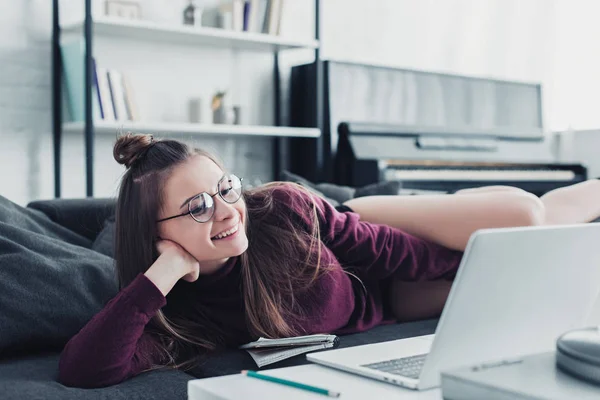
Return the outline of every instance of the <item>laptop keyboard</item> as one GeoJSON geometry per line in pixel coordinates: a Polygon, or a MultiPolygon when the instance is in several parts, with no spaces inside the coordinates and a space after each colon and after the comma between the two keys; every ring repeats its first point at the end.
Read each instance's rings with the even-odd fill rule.
{"type": "Polygon", "coordinates": [[[390,360],[364,365],[361,366],[364,367],[369,368],[388,373],[402,376],[414,379],[418,379],[426,358],[428,354],[422,354],[413,356],[390,360]]]}

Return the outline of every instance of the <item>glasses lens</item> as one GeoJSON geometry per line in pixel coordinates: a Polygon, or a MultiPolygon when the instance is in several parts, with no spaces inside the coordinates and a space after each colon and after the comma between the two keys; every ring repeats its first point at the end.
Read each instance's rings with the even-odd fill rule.
{"type": "Polygon", "coordinates": [[[228,203],[234,203],[240,199],[242,191],[242,186],[241,179],[234,175],[226,175],[223,179],[219,184],[219,188],[220,196],[228,203]]]}
{"type": "Polygon", "coordinates": [[[192,199],[189,204],[189,209],[191,214],[194,219],[200,222],[207,222],[212,216],[214,212],[214,202],[211,196],[206,193],[201,193],[201,194],[192,199]]]}

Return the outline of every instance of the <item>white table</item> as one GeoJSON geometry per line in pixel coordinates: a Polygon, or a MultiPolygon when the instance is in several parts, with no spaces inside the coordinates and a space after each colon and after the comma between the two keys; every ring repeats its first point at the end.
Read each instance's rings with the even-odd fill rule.
{"type": "MultiPolygon", "coordinates": [[[[442,400],[440,389],[435,389],[424,391],[417,391],[406,389],[386,383],[314,364],[300,366],[269,370],[262,373],[320,387],[331,390],[341,392],[340,399],[356,400],[395,399],[432,400],[442,400]]],[[[332,398],[326,396],[270,382],[235,374],[218,377],[192,380],[188,382],[188,400],[225,400],[238,399],[249,400],[253,399],[270,400],[323,400],[332,398]]]]}

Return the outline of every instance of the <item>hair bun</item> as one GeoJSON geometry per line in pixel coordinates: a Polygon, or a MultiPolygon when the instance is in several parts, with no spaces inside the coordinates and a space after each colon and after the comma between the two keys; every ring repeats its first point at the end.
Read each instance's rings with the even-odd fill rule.
{"type": "Polygon", "coordinates": [[[152,135],[146,134],[134,134],[130,132],[118,138],[113,149],[113,156],[118,163],[124,165],[128,168],[130,168],[134,162],[148,150],[155,142],[152,135]]]}

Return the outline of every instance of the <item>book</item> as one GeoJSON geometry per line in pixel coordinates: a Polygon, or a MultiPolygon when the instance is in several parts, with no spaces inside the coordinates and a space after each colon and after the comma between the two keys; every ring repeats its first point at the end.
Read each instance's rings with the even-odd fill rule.
{"type": "Polygon", "coordinates": [[[134,95],[133,88],[129,79],[128,75],[122,74],[122,80],[123,86],[126,105],[128,110],[128,114],[131,121],[139,121],[140,117],[139,118],[139,113],[135,99],[134,95]]]}
{"type": "Polygon", "coordinates": [[[542,399],[576,399],[580,400],[600,398],[600,387],[574,377],[556,368],[555,351],[537,354],[525,355],[516,359],[494,361],[487,363],[462,367],[441,372],[441,387],[443,398],[454,400],[481,399],[497,400],[542,399]]]}
{"type": "Polygon", "coordinates": [[[253,359],[259,368],[301,354],[324,349],[337,347],[339,344],[339,339],[336,335],[320,334],[308,335],[288,338],[270,339],[260,338],[256,341],[240,346],[240,349],[245,349],[253,359]]]}
{"type": "MultiPolygon", "coordinates": [[[[66,113],[72,122],[85,121],[85,44],[81,38],[60,44],[63,67],[63,76],[65,92],[66,102],[68,106],[68,113],[66,113]]],[[[95,82],[92,82],[92,118],[95,120],[101,119],[102,115],[99,100],[100,99],[95,82]]],[[[91,67],[95,69],[96,64],[94,59],[91,67]]],[[[92,77],[96,75],[96,71],[92,71],[92,77]]]]}
{"type": "Polygon", "coordinates": [[[103,112],[103,119],[106,121],[115,121],[115,115],[114,106],[112,100],[108,77],[106,68],[100,66],[96,66],[97,74],[96,73],[98,91],[100,95],[100,102],[103,112]]]}
{"type": "Polygon", "coordinates": [[[114,108],[115,114],[115,119],[118,121],[124,121],[131,120],[127,107],[124,91],[122,77],[120,71],[113,69],[108,69],[108,78],[111,96],[114,108]]]}

